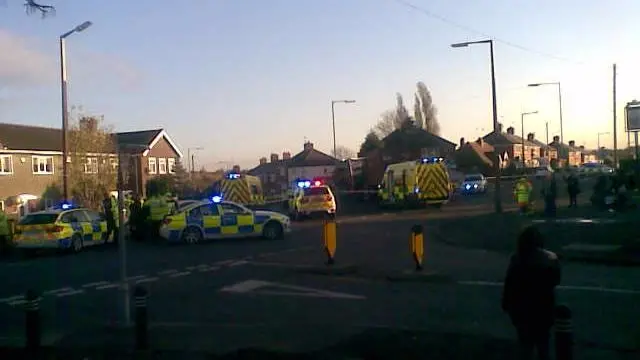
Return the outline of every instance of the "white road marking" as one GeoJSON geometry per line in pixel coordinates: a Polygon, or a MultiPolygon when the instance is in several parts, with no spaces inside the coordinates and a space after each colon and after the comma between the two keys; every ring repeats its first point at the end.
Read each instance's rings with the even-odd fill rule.
{"type": "Polygon", "coordinates": [[[140,279],[148,277],[145,275],[136,275],[138,276],[127,277],[126,280],[129,281],[134,281],[140,279]]]}
{"type": "Polygon", "coordinates": [[[158,274],[164,276],[164,275],[168,275],[173,274],[178,272],[178,270],[174,269],[168,269],[170,270],[166,270],[158,272],[158,274]]]}
{"type": "Polygon", "coordinates": [[[96,290],[100,290],[107,289],[116,288],[120,286],[120,284],[107,284],[105,285],[104,285],[96,287],[96,290]]]}
{"type": "Polygon", "coordinates": [[[169,275],[170,278],[174,278],[179,277],[190,275],[192,273],[189,271],[186,271],[182,272],[176,273],[169,275]]]}
{"type": "Polygon", "coordinates": [[[237,260],[231,259],[229,260],[225,260],[219,261],[212,263],[215,265],[226,265],[234,262],[237,260]]]}
{"type": "Polygon", "coordinates": [[[210,267],[206,268],[200,268],[199,270],[200,272],[204,272],[215,271],[220,269],[220,267],[210,267]]]}
{"type": "Polygon", "coordinates": [[[109,284],[109,283],[105,281],[101,281],[99,282],[95,282],[82,285],[82,288],[85,288],[96,287],[104,285],[109,284]]]}
{"type": "Polygon", "coordinates": [[[244,265],[248,264],[250,262],[243,260],[239,260],[241,261],[236,261],[228,265],[230,267],[232,267],[244,265]]]}
{"type": "Polygon", "coordinates": [[[16,300],[8,303],[9,306],[18,306],[26,304],[28,302],[24,299],[20,300],[16,300]]]}
{"type": "Polygon", "coordinates": [[[24,299],[24,295],[15,295],[17,296],[13,296],[6,298],[0,299],[0,302],[10,302],[22,299],[24,299]]]}
{"type": "MultiPolygon", "coordinates": [[[[556,288],[562,290],[589,291],[611,293],[627,294],[632,295],[640,295],[640,290],[611,288],[592,286],[583,286],[565,285],[561,285],[556,288]]],[[[499,282],[477,281],[459,281],[458,284],[463,285],[487,286],[498,287],[502,287],[503,283],[499,282]]]]}
{"type": "Polygon", "coordinates": [[[196,269],[198,267],[194,266],[190,266],[186,267],[187,272],[188,271],[192,271],[196,269]]]}
{"type": "Polygon", "coordinates": [[[63,297],[76,295],[81,294],[85,292],[84,290],[74,290],[72,291],[67,292],[63,293],[59,293],[55,295],[58,297],[63,297]]]}
{"type": "Polygon", "coordinates": [[[149,277],[147,278],[141,279],[136,281],[135,284],[139,284],[144,283],[154,282],[160,279],[157,277],[149,277]]]}
{"type": "Polygon", "coordinates": [[[255,292],[256,294],[269,295],[275,295],[298,296],[304,297],[331,298],[359,300],[365,299],[364,296],[342,293],[318,289],[290,285],[256,280],[248,280],[220,289],[221,292],[244,293],[255,292]],[[260,290],[265,288],[279,289],[281,290],[260,290]]]}
{"type": "Polygon", "coordinates": [[[47,295],[54,295],[60,293],[65,293],[71,291],[75,290],[74,289],[69,287],[64,287],[66,288],[62,288],[46,291],[42,294],[47,295]]]}

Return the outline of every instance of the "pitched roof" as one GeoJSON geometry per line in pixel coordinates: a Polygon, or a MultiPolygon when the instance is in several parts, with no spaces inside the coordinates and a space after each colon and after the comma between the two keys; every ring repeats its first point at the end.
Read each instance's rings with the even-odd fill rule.
{"type": "Polygon", "coordinates": [[[424,129],[412,126],[394,130],[382,140],[386,148],[389,144],[392,147],[408,143],[424,145],[424,147],[439,147],[437,148],[456,146],[456,144],[429,132],[424,129]]]}
{"type": "Polygon", "coordinates": [[[495,150],[494,147],[487,143],[483,141],[482,145],[477,142],[467,142],[457,150],[457,154],[466,154],[471,153],[478,157],[481,161],[488,165],[494,164],[487,154],[491,153],[495,150]]]}
{"type": "Polygon", "coordinates": [[[246,172],[251,175],[257,175],[267,173],[275,172],[280,166],[287,165],[292,159],[283,160],[285,159],[281,159],[274,162],[268,162],[260,164],[246,172]]]}
{"type": "MultiPolygon", "coordinates": [[[[36,151],[49,151],[62,152],[62,130],[58,128],[51,128],[25,125],[15,124],[0,123],[0,143],[2,147],[11,150],[36,151]]],[[[163,129],[150,130],[118,133],[112,135],[119,144],[139,145],[142,147],[153,147],[163,136],[181,158],[182,154],[178,148],[163,129]]]]}
{"type": "Polygon", "coordinates": [[[315,149],[311,146],[302,151],[291,158],[288,164],[289,167],[295,167],[318,166],[333,166],[337,165],[341,163],[341,161],[334,157],[315,149]]]}
{"type": "Polygon", "coordinates": [[[14,124],[0,123],[0,139],[1,149],[45,151],[62,151],[62,134],[60,129],[14,124]]]}
{"type": "MultiPolygon", "coordinates": [[[[523,138],[514,134],[510,134],[506,132],[494,132],[489,133],[482,138],[484,141],[494,146],[499,145],[505,145],[522,144],[523,138]]],[[[525,146],[540,146],[525,139],[525,146]]]]}

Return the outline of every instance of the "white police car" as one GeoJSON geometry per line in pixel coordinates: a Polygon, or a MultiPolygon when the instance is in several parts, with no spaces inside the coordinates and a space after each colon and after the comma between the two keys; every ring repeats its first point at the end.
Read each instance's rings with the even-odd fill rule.
{"type": "Polygon", "coordinates": [[[487,179],[481,174],[469,174],[464,176],[465,177],[461,185],[461,192],[464,194],[468,194],[485,193],[487,189],[487,179]]]}

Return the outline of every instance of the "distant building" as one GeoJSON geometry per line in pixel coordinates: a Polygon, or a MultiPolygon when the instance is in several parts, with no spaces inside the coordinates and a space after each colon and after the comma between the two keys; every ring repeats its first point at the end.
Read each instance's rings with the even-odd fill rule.
{"type": "Polygon", "coordinates": [[[553,137],[553,142],[549,143],[549,145],[557,150],[558,154],[559,166],[578,166],[583,163],[582,158],[582,152],[580,148],[575,146],[575,141],[571,140],[566,144],[560,143],[560,139],[558,135],[553,137]]]}
{"type": "Polygon", "coordinates": [[[509,127],[506,132],[502,132],[502,125],[500,124],[497,131],[491,132],[483,137],[483,141],[494,147],[496,153],[500,155],[502,159],[507,158],[510,163],[514,163],[518,166],[534,167],[539,165],[539,161],[541,152],[540,146],[534,142],[528,140],[516,135],[513,127],[509,127]]]}

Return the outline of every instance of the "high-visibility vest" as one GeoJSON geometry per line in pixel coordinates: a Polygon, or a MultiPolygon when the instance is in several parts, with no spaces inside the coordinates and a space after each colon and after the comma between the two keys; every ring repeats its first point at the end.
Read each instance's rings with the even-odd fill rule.
{"type": "Polygon", "coordinates": [[[528,203],[529,201],[530,187],[528,183],[521,181],[515,185],[515,191],[514,191],[517,203],[521,204],[528,203]]]}
{"type": "Polygon", "coordinates": [[[153,197],[148,199],[144,206],[149,206],[150,214],[150,220],[155,221],[162,221],[165,216],[169,214],[170,210],[169,206],[165,199],[160,197],[153,197]]]}

